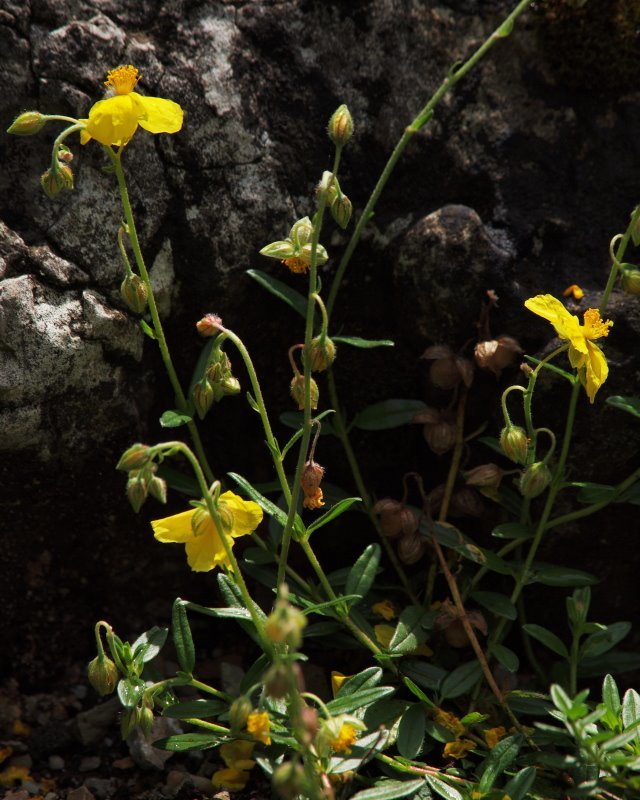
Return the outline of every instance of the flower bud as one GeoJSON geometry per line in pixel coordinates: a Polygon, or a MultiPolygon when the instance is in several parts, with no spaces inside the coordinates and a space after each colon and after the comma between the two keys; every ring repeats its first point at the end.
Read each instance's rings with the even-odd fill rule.
{"type": "MultiPolygon", "coordinates": [[[[305,401],[304,384],[304,376],[298,372],[292,380],[290,386],[291,395],[298,406],[298,410],[304,410],[305,401]]],[[[313,378],[311,378],[310,393],[310,403],[312,411],[317,409],[319,397],[319,390],[317,384],[313,378]]]]}
{"type": "Polygon", "coordinates": [[[295,249],[292,242],[288,240],[283,240],[279,241],[273,242],[262,248],[259,253],[264,256],[280,260],[284,260],[293,257],[295,254],[295,249]]]}
{"type": "Polygon", "coordinates": [[[525,430],[521,427],[509,424],[502,429],[500,436],[500,447],[508,458],[513,461],[520,464],[526,463],[528,448],[528,438],[525,430]]]}
{"type": "Polygon", "coordinates": [[[27,111],[18,116],[7,130],[7,133],[15,135],[26,136],[37,134],[44,126],[49,118],[37,111],[27,111]]]}
{"type": "Polygon", "coordinates": [[[213,337],[219,332],[219,328],[222,324],[222,320],[218,315],[211,313],[207,314],[196,323],[196,327],[199,334],[204,337],[213,337]]]}
{"type": "Polygon", "coordinates": [[[73,174],[71,170],[68,166],[64,165],[54,169],[50,168],[46,170],[41,177],[40,182],[43,190],[49,199],[53,199],[58,195],[61,190],[73,188],[73,174]]]}
{"type": "Polygon", "coordinates": [[[71,150],[65,145],[61,144],[58,149],[57,157],[59,161],[68,164],[73,161],[74,156],[71,150]]]}
{"type": "Polygon", "coordinates": [[[145,705],[138,711],[138,723],[144,735],[148,737],[150,735],[154,720],[153,709],[146,705],[145,705]]]}
{"type": "Polygon", "coordinates": [[[335,221],[343,230],[347,228],[351,218],[353,209],[352,204],[348,197],[342,193],[330,206],[330,210],[333,218],[335,221]]]}
{"type": "Polygon", "coordinates": [[[271,666],[265,675],[263,682],[266,693],[271,697],[278,699],[282,699],[288,694],[290,687],[289,673],[287,668],[282,662],[271,666]]]}
{"type": "Polygon", "coordinates": [[[126,491],[128,499],[134,511],[138,513],[147,498],[148,491],[146,478],[139,471],[131,471],[129,474],[129,479],[127,483],[126,491]]]}
{"type": "Polygon", "coordinates": [[[152,476],[148,485],[148,493],[160,502],[166,505],[167,497],[167,485],[165,480],[156,476],[152,476]]]}
{"type": "Polygon", "coordinates": [[[493,488],[498,488],[504,474],[504,470],[492,463],[488,463],[474,468],[464,474],[466,485],[484,488],[488,487],[493,488]]]}
{"type": "Polygon", "coordinates": [[[306,780],[304,768],[300,763],[288,762],[284,762],[277,766],[272,775],[272,784],[278,795],[285,800],[295,800],[296,797],[308,795],[304,790],[306,780]]]}
{"type": "Polygon", "coordinates": [[[329,137],[336,146],[344,146],[352,136],[354,128],[352,116],[347,106],[343,104],[334,112],[330,119],[328,126],[328,133],[329,137]]]}
{"type": "Polygon", "coordinates": [[[536,462],[527,468],[523,473],[519,481],[519,488],[523,496],[527,498],[534,498],[540,495],[548,486],[552,479],[551,471],[544,462],[536,462]]]}
{"type": "Polygon", "coordinates": [[[289,238],[291,240],[296,251],[300,249],[310,242],[313,232],[313,226],[309,217],[307,216],[295,222],[290,231],[289,238]]]}
{"type": "Polygon", "coordinates": [[[120,727],[122,740],[125,740],[129,737],[138,723],[139,719],[140,709],[136,708],[123,710],[120,727]]]}
{"type": "Polygon", "coordinates": [[[484,505],[482,500],[478,494],[472,489],[468,487],[462,487],[453,493],[450,506],[450,514],[454,517],[466,516],[473,517],[481,517],[484,511],[484,505]]]}
{"type": "Polygon", "coordinates": [[[126,275],[120,287],[120,293],[121,297],[130,310],[141,315],[146,310],[148,293],[147,287],[141,277],[135,274],[126,275]]]}
{"type": "Polygon", "coordinates": [[[411,565],[420,560],[427,548],[427,542],[419,533],[415,532],[404,536],[399,540],[398,547],[398,557],[400,561],[406,565],[411,565]]]}
{"type": "Polygon", "coordinates": [[[220,385],[223,395],[228,396],[237,395],[241,390],[241,385],[239,380],[233,376],[229,375],[223,379],[220,383],[220,385]]]}
{"type": "Polygon", "coordinates": [[[87,671],[88,680],[95,691],[102,696],[110,694],[115,690],[118,680],[119,675],[118,670],[114,662],[109,658],[103,655],[99,655],[88,664],[87,671]]]}
{"type": "Polygon", "coordinates": [[[206,377],[194,385],[192,392],[192,398],[195,409],[200,419],[204,419],[211,407],[214,401],[214,389],[209,381],[206,377]]]}
{"type": "Polygon", "coordinates": [[[151,447],[141,443],[136,443],[130,447],[125,451],[116,465],[116,469],[127,472],[136,469],[140,469],[147,464],[151,457],[151,447]]]}
{"type": "Polygon", "coordinates": [[[233,701],[230,707],[229,714],[230,724],[232,731],[241,731],[245,726],[248,718],[253,709],[253,706],[249,698],[243,695],[233,701]]]}
{"type": "Polygon", "coordinates": [[[622,274],[622,286],[624,291],[632,295],[640,295],[640,269],[625,269],[622,274]]]}
{"type": "Polygon", "coordinates": [[[292,649],[297,649],[302,641],[302,631],[307,624],[307,618],[300,610],[293,606],[286,600],[278,600],[274,609],[265,621],[265,633],[270,640],[277,644],[285,643],[292,649]]]}
{"type": "Polygon", "coordinates": [[[336,348],[334,343],[329,337],[320,335],[311,340],[310,357],[311,369],[318,372],[325,371],[334,362],[336,354],[336,348]]]}
{"type": "Polygon", "coordinates": [[[319,728],[319,715],[317,709],[305,705],[300,712],[300,717],[301,725],[304,730],[305,738],[307,737],[309,742],[315,738],[319,728]]]}

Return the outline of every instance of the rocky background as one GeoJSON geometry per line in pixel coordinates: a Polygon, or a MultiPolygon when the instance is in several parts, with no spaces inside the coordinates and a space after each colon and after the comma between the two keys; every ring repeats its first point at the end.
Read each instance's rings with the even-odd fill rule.
{"type": "MultiPolygon", "coordinates": [[[[205,312],[216,311],[247,343],[260,370],[272,409],[289,411],[287,348],[303,336],[299,318],[244,274],[250,266],[270,272],[300,289],[302,283],[256,253],[265,243],[285,237],[293,220],[312,212],[314,185],[333,159],[325,122],[341,102],[350,105],[357,132],[344,154],[341,183],[359,213],[399,136],[456,61],[469,55],[515,4],[509,0],[166,0],[0,0],[0,118],[3,130],[24,109],[82,117],[98,98],[107,69],[131,62],[142,72],[141,92],[176,99],[185,109],[185,127],[179,135],[153,137],[140,130],[126,150],[125,164],[144,251],[156,282],[175,363],[186,384],[202,347],[193,325],[205,312]]],[[[335,332],[396,340],[396,350],[341,350],[337,368],[343,403],[351,412],[387,397],[429,398],[422,350],[434,342],[460,346],[471,337],[487,289],[501,297],[492,331],[517,337],[529,353],[546,346],[550,328],[522,310],[523,298],[578,283],[587,291],[581,308],[596,305],[609,271],[608,240],[624,228],[638,196],[640,97],[638,82],[637,3],[632,0],[591,0],[581,8],[567,0],[535,6],[438,108],[434,121],[412,142],[392,179],[349,271],[335,317],[335,332]]],[[[73,145],[76,188],[50,202],[38,187],[58,128],[52,123],[37,138],[0,137],[0,502],[2,525],[0,552],[0,672],[17,676],[23,688],[56,677],[68,662],[91,657],[93,620],[106,615],[123,636],[166,621],[175,595],[211,600],[214,578],[191,575],[178,552],[154,543],[147,520],[167,514],[153,501],[136,517],[124,499],[124,478],[113,469],[119,455],[131,442],[166,439],[156,420],[173,403],[157,352],[119,298],[121,270],[115,241],[120,215],[115,183],[98,144],[73,145]]],[[[636,466],[640,441],[639,421],[604,405],[604,395],[638,392],[640,302],[616,291],[609,308],[616,325],[607,343],[612,375],[593,407],[581,402],[575,463],[582,479],[615,483],[636,466]]],[[[598,620],[637,618],[637,511],[618,507],[556,533],[544,557],[591,570],[603,579],[595,591],[598,620]]],[[[272,479],[261,430],[241,399],[226,399],[201,426],[217,473],[234,470],[260,481],[272,479]]],[[[443,467],[427,451],[418,428],[355,437],[371,487],[380,496],[401,494],[401,473],[413,468],[428,476],[443,467]]],[[[482,377],[471,415],[498,431],[496,380],[482,377]]],[[[562,396],[557,381],[545,381],[540,392],[539,422],[557,422],[562,396]]],[[[340,451],[328,443],[321,455],[331,480],[352,490],[340,451]]],[[[322,274],[327,287],[346,237],[328,228],[324,241],[332,257],[322,274]]],[[[354,532],[356,552],[371,534],[354,532]]],[[[503,376],[502,386],[518,378],[516,370],[503,376]]],[[[185,504],[172,496],[169,512],[185,504]]]]}

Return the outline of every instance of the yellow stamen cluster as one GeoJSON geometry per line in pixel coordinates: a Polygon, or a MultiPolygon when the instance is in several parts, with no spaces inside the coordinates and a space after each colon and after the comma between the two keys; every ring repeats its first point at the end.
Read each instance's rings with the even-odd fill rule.
{"type": "Polygon", "coordinates": [[[271,739],[269,735],[270,727],[270,720],[267,712],[252,712],[248,717],[246,726],[247,732],[254,736],[254,738],[266,745],[271,744],[271,739]]]}
{"type": "Polygon", "coordinates": [[[337,737],[329,740],[329,744],[334,751],[349,754],[351,751],[351,747],[356,743],[356,729],[351,725],[347,723],[343,723],[337,737]]]}
{"type": "Polygon", "coordinates": [[[584,313],[584,334],[586,339],[593,340],[608,336],[610,327],[614,324],[611,320],[602,320],[598,309],[589,308],[584,313]]]}
{"type": "Polygon", "coordinates": [[[122,65],[107,72],[107,80],[103,83],[107,88],[111,90],[117,95],[125,95],[131,93],[141,77],[137,68],[132,65],[122,65]]]}

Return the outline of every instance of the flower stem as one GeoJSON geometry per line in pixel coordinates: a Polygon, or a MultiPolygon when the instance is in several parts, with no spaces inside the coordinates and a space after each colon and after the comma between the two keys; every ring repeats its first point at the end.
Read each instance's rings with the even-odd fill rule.
{"type": "Polygon", "coordinates": [[[609,276],[601,301],[599,308],[600,315],[604,315],[612,291],[620,270],[620,265],[624,256],[633,231],[640,219],[640,205],[638,205],[632,213],[630,222],[625,232],[620,239],[615,255],[612,254],[612,263],[609,276]]]}

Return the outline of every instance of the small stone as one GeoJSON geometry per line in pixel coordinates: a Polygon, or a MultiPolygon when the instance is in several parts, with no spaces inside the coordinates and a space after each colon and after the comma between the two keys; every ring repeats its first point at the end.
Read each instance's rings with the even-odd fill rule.
{"type": "Polygon", "coordinates": [[[29,794],[27,790],[23,789],[16,789],[18,790],[10,791],[4,795],[4,800],[28,800],[29,794]]]}
{"type": "Polygon", "coordinates": [[[118,782],[116,778],[107,778],[89,777],[85,783],[85,787],[92,791],[100,800],[113,797],[117,794],[118,782]]]}
{"type": "Polygon", "coordinates": [[[112,762],[112,766],[117,769],[121,769],[123,770],[130,769],[134,767],[134,760],[129,756],[117,759],[112,762]]]}
{"type": "Polygon", "coordinates": [[[89,789],[85,785],[77,788],[70,791],[67,796],[67,800],[95,800],[95,797],[89,789]]]}
{"type": "Polygon", "coordinates": [[[51,755],[48,760],[48,764],[50,769],[55,770],[60,770],[64,769],[65,765],[65,761],[61,756],[57,755],[51,755]]]}
{"type": "Polygon", "coordinates": [[[83,758],[79,766],[79,772],[86,772],[93,771],[99,768],[101,764],[101,759],[97,756],[89,756],[83,758]]]}

